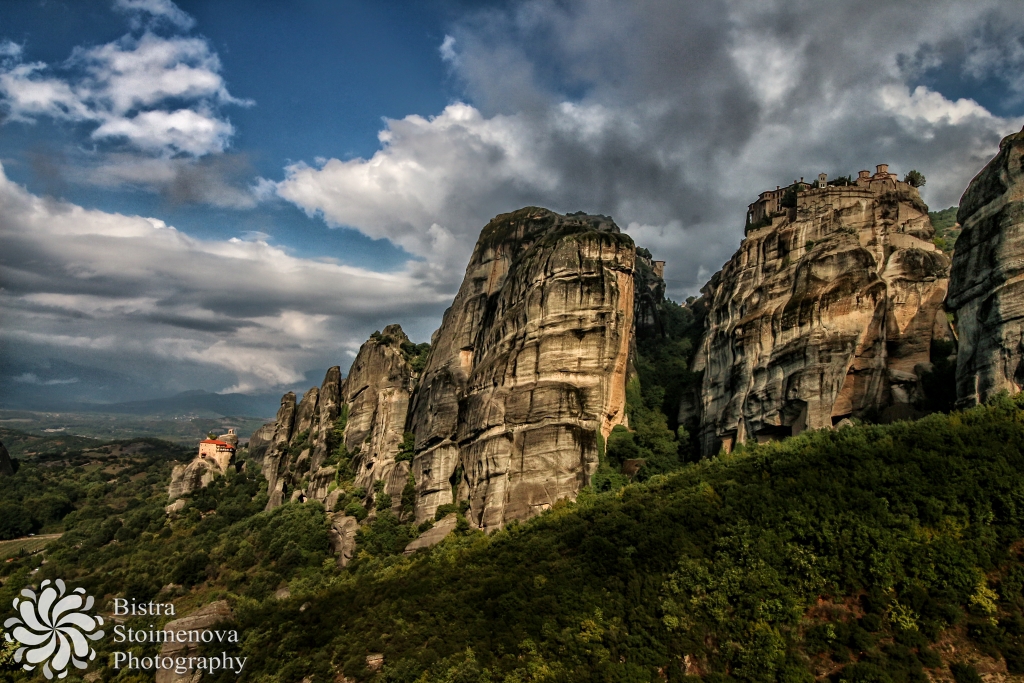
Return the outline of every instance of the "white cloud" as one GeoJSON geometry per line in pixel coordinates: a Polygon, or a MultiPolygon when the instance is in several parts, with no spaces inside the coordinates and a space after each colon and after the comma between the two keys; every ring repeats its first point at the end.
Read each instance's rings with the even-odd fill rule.
{"type": "Polygon", "coordinates": [[[529,196],[538,186],[547,188],[558,181],[535,153],[539,141],[533,140],[534,132],[517,116],[485,118],[468,104],[452,104],[436,117],[410,116],[400,120],[391,120],[380,136],[383,148],[370,159],[329,160],[318,168],[299,163],[286,169],[286,179],[275,187],[279,195],[335,226],[353,226],[373,238],[386,238],[410,252],[455,268],[455,273],[460,273],[482,224],[481,218],[517,207],[508,204],[510,196],[529,196]]]}
{"type": "Polygon", "coordinates": [[[136,15],[149,14],[152,18],[163,19],[182,29],[187,30],[194,26],[195,20],[169,0],[115,0],[114,7],[119,10],[136,15]]]}
{"type": "Polygon", "coordinates": [[[132,148],[165,157],[182,153],[196,157],[223,152],[234,132],[232,125],[218,113],[217,106],[225,104],[249,104],[230,95],[221,76],[219,59],[204,39],[181,37],[162,37],[146,32],[138,39],[128,35],[117,41],[88,49],[77,49],[68,62],[74,75],[63,77],[47,75],[51,70],[43,63],[15,64],[0,70],[0,97],[13,121],[27,122],[43,117],[95,124],[92,138],[122,140],[132,148]],[[187,107],[168,106],[182,101],[190,103],[187,107]]]}
{"type": "Polygon", "coordinates": [[[959,125],[972,118],[991,120],[996,119],[989,111],[973,100],[963,98],[952,101],[922,85],[917,86],[911,93],[906,86],[892,84],[884,86],[878,91],[883,108],[897,115],[912,120],[920,120],[928,124],[936,124],[959,125]]]}
{"type": "Polygon", "coordinates": [[[359,345],[372,330],[396,319],[428,328],[452,294],[435,290],[412,270],[384,273],[294,256],[262,239],[200,240],[157,219],[113,214],[37,197],[6,178],[0,166],[0,296],[1,340],[19,353],[54,354],[145,376],[155,364],[172,364],[178,368],[205,368],[207,373],[224,379],[221,388],[257,390],[301,380],[309,367],[323,367],[340,362],[351,347],[359,345]]]}
{"type": "Polygon", "coordinates": [[[458,56],[455,50],[456,41],[454,37],[449,35],[445,35],[444,39],[439,49],[439,52],[443,60],[450,63],[456,63],[458,56]]]}
{"type": "MultiPolygon", "coordinates": [[[[929,55],[928,69],[946,63],[930,47],[958,40],[997,16],[1006,27],[999,40],[1012,41],[1024,31],[1024,17],[1008,2],[985,0],[969,6],[955,2],[838,7],[825,11],[811,1],[781,4],[728,0],[690,5],[643,0],[627,4],[606,0],[584,3],[530,0],[505,11],[487,10],[465,16],[444,38],[439,53],[462,81],[473,104],[454,103],[432,118],[415,115],[385,121],[380,150],[369,159],[329,160],[313,166],[293,164],[275,188],[278,195],[335,226],[351,226],[374,238],[386,238],[425,259],[428,265],[456,279],[481,226],[495,214],[531,204],[609,214],[668,262],[671,293],[679,298],[703,284],[697,274],[716,271],[740,243],[746,204],[764,189],[823,171],[837,176],[888,162],[897,173],[916,168],[929,176],[924,198],[942,208],[955,203],[971,178],[993,153],[1001,137],[1022,127],[1024,117],[998,117],[973,99],[952,99],[915,81],[925,68],[907,55],[929,55]]],[[[1003,65],[1015,47],[1001,50],[1003,65]]],[[[269,193],[270,183],[261,180],[260,192],[269,193]]]]}
{"type": "Polygon", "coordinates": [[[0,41],[0,58],[16,58],[21,56],[23,50],[22,46],[10,40],[0,41]]]}

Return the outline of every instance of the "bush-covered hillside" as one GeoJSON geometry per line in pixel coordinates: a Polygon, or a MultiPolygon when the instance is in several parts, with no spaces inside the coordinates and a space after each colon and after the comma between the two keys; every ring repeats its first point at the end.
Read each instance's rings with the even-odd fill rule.
{"type": "Polygon", "coordinates": [[[605,495],[586,495],[528,523],[514,525],[489,537],[468,532],[419,557],[364,561],[317,596],[297,596],[284,603],[248,603],[240,613],[248,650],[260,669],[285,680],[324,679],[337,667],[358,680],[403,681],[609,681],[686,680],[687,673],[711,681],[809,681],[813,676],[855,681],[924,681],[922,670],[970,660],[1024,673],[1024,565],[1020,553],[1024,527],[1024,412],[1008,400],[960,414],[931,416],[918,422],[809,433],[782,443],[754,447],[605,495]],[[367,653],[383,653],[385,666],[374,678],[364,664],[367,653]]]}
{"type": "Polygon", "coordinates": [[[958,207],[954,206],[943,210],[937,211],[929,212],[929,216],[933,227],[935,231],[934,243],[944,252],[952,252],[955,246],[956,241],[960,234],[961,230],[956,218],[958,207]]]}
{"type": "MultiPolygon", "coordinates": [[[[1024,409],[1007,398],[992,405],[907,423],[808,433],[782,442],[751,447],[604,493],[589,491],[539,517],[487,536],[463,525],[439,546],[409,557],[397,553],[403,544],[384,542],[399,528],[384,514],[362,534],[356,558],[347,569],[338,569],[329,554],[325,511],[317,504],[287,504],[267,514],[260,479],[239,473],[197,493],[178,518],[164,515],[167,457],[80,465],[81,491],[67,497],[74,510],[62,521],[67,533],[44,554],[0,565],[0,605],[29,583],[58,576],[97,595],[175,600],[180,614],[220,596],[233,602],[243,640],[236,654],[250,657],[244,681],[337,681],[339,672],[356,681],[754,681],[925,681],[925,670],[966,681],[980,671],[1024,673],[1024,409]],[[366,667],[368,654],[383,654],[383,668],[366,667]]],[[[12,481],[19,492],[31,481],[39,496],[56,495],[65,477],[43,472],[44,463],[25,463],[12,481]]],[[[100,681],[148,680],[100,668],[100,681]]],[[[18,502],[36,511],[30,494],[18,502]]]]}

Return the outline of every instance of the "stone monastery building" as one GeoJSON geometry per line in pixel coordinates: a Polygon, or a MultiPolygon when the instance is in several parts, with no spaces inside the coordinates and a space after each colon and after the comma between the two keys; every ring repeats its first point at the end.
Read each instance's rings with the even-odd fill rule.
{"type": "MultiPolygon", "coordinates": [[[[754,225],[760,223],[785,209],[781,205],[783,197],[789,192],[802,192],[811,189],[822,189],[828,187],[827,174],[821,173],[813,184],[805,182],[803,178],[784,188],[777,186],[776,190],[762,192],[756,201],[748,206],[747,219],[747,225],[754,225]]],[[[874,176],[867,170],[861,170],[852,187],[871,189],[872,184],[891,180],[894,184],[898,179],[897,175],[888,171],[888,164],[878,164],[874,176]]]]}

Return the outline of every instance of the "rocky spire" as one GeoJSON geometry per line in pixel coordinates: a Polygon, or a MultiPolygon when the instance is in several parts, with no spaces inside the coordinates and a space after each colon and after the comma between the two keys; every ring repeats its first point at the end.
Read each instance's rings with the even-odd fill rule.
{"type": "Polygon", "coordinates": [[[1001,391],[1017,394],[1024,385],[1024,230],[1024,130],[1002,140],[999,152],[972,181],[962,197],[957,218],[963,229],[955,245],[948,303],[956,312],[960,344],[957,361],[957,392],[959,405],[967,406],[984,401],[1001,391]]]}

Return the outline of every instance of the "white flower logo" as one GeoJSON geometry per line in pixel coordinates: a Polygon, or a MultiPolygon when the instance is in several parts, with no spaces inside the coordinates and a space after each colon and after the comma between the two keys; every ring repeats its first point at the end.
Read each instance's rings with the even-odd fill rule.
{"type": "Polygon", "coordinates": [[[85,669],[90,661],[95,659],[96,653],[88,641],[101,639],[105,632],[95,630],[104,623],[102,617],[85,614],[93,607],[94,599],[90,596],[86,598],[84,589],[80,588],[65,596],[66,586],[59,578],[53,587],[48,579],[42,582],[39,596],[29,589],[23,589],[22,594],[27,600],[15,599],[12,604],[21,616],[8,619],[3,626],[7,629],[14,627],[12,640],[11,633],[4,634],[8,642],[17,642],[22,646],[15,652],[15,661],[20,664],[24,660],[23,670],[32,671],[42,662],[46,679],[54,679],[54,671],[61,680],[67,676],[69,663],[80,669],[85,669]]]}

